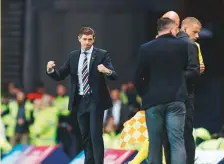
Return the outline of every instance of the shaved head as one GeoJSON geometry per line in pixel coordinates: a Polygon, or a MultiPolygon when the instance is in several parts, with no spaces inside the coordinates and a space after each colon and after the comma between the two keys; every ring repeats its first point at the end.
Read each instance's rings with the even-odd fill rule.
{"type": "Polygon", "coordinates": [[[163,18],[166,17],[173,20],[174,22],[175,20],[175,24],[179,27],[180,23],[180,19],[178,14],[174,11],[169,11],[167,12],[162,16],[163,18]]]}
{"type": "Polygon", "coordinates": [[[188,26],[194,24],[195,24],[201,27],[202,26],[199,20],[194,17],[187,17],[182,21],[181,26],[181,28],[185,28],[183,27],[188,26]]]}
{"type": "Polygon", "coordinates": [[[202,26],[199,20],[194,17],[189,17],[185,18],[182,22],[181,26],[181,30],[188,34],[189,38],[195,41],[196,40],[199,38],[199,33],[201,30],[202,26]]]}

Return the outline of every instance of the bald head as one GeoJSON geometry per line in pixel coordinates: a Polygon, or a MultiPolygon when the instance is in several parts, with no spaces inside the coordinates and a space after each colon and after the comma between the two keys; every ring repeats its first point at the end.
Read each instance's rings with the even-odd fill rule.
{"type": "Polygon", "coordinates": [[[179,27],[180,23],[180,19],[178,14],[176,12],[172,11],[169,11],[162,16],[163,18],[166,17],[173,20],[174,22],[175,20],[175,24],[179,27]]]}

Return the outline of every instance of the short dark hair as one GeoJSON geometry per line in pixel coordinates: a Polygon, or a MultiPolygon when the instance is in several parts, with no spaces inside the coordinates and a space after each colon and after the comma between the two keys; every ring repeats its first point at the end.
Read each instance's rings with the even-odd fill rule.
{"type": "Polygon", "coordinates": [[[83,35],[93,35],[93,37],[95,37],[95,33],[93,29],[89,27],[82,27],[79,31],[78,36],[81,37],[83,35]]]}
{"type": "Polygon", "coordinates": [[[169,28],[170,25],[175,25],[175,21],[172,20],[172,19],[165,17],[158,19],[157,24],[157,31],[159,32],[169,28]]]}

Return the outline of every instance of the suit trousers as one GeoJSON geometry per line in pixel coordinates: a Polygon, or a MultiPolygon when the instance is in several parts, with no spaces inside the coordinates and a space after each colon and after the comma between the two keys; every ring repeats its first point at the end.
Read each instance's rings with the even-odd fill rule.
{"type": "Polygon", "coordinates": [[[103,130],[103,122],[104,110],[102,109],[96,109],[97,105],[96,104],[92,98],[91,95],[87,97],[85,97],[79,96],[79,99],[77,109],[77,118],[82,138],[84,150],[85,158],[85,164],[103,164],[104,156],[104,145],[102,136],[103,130]]]}

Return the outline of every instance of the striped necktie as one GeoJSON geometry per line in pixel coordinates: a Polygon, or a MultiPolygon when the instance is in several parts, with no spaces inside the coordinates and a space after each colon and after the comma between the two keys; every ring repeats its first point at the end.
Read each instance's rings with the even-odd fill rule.
{"type": "Polygon", "coordinates": [[[83,52],[85,56],[84,55],[84,59],[82,69],[82,77],[83,91],[83,95],[86,95],[90,90],[89,81],[88,83],[89,74],[88,67],[87,52],[83,52]]]}

